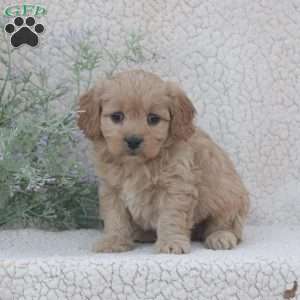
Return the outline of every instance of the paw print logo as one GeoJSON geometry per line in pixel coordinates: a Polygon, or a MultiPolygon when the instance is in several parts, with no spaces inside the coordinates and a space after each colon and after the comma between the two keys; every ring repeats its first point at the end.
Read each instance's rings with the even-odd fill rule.
{"type": "Polygon", "coordinates": [[[16,17],[14,20],[14,24],[9,23],[5,27],[5,31],[9,34],[11,34],[11,45],[16,48],[24,44],[26,44],[32,47],[34,47],[38,45],[39,39],[39,34],[43,33],[45,29],[43,25],[41,24],[34,24],[36,23],[34,18],[32,17],[27,17],[24,25],[24,19],[21,17],[16,17]]]}

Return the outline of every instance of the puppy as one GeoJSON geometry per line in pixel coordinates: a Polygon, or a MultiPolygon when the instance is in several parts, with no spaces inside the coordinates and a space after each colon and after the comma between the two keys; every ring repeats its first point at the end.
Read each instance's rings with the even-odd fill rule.
{"type": "Polygon", "coordinates": [[[100,212],[104,221],[104,237],[94,247],[95,252],[116,252],[127,251],[133,248],[135,240],[148,241],[155,241],[156,252],[180,254],[189,252],[192,238],[203,239],[206,247],[212,249],[232,249],[241,241],[243,225],[248,211],[249,203],[248,194],[229,157],[207,134],[193,124],[195,109],[183,90],[174,83],[161,80],[157,75],[138,70],[121,73],[112,78],[101,82],[81,96],[78,126],[93,144],[93,156],[97,174],[101,182],[99,191],[100,205],[100,212]]]}

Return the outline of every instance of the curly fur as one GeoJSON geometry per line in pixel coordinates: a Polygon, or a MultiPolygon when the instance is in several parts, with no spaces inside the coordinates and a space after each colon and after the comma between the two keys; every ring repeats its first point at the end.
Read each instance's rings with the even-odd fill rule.
{"type": "Polygon", "coordinates": [[[204,132],[193,124],[195,109],[187,96],[177,84],[163,81],[155,75],[142,71],[130,71],[118,74],[114,78],[99,83],[80,98],[80,110],[78,125],[92,142],[93,148],[93,156],[96,172],[101,182],[99,190],[100,198],[100,209],[104,223],[104,238],[95,244],[94,250],[98,252],[111,252],[126,251],[132,248],[135,240],[156,241],[156,251],[163,253],[189,253],[191,239],[203,239],[207,248],[218,249],[232,249],[242,238],[242,230],[249,206],[248,193],[227,154],[204,132]],[[129,133],[144,137],[143,145],[135,155],[130,155],[123,140],[129,133]],[[148,126],[146,119],[149,112],[160,114],[161,120],[156,126],[148,126]],[[124,122],[115,125],[109,116],[115,111],[123,111],[125,115],[124,122]]]}

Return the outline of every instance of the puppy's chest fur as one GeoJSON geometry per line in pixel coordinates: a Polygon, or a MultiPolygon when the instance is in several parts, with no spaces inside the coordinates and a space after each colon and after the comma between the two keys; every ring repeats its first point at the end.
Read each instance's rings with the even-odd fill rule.
{"type": "Polygon", "coordinates": [[[123,180],[120,191],[120,196],[125,205],[129,211],[135,223],[142,227],[145,230],[156,229],[158,217],[159,208],[163,193],[160,186],[161,182],[158,174],[150,173],[148,168],[142,167],[127,175],[125,179],[123,180]]]}
{"type": "Polygon", "coordinates": [[[135,168],[123,168],[119,170],[119,177],[113,177],[117,180],[114,183],[118,188],[120,192],[120,197],[128,210],[134,222],[145,230],[156,229],[158,217],[159,207],[165,194],[162,184],[161,175],[158,170],[150,169],[143,165],[135,168]]]}

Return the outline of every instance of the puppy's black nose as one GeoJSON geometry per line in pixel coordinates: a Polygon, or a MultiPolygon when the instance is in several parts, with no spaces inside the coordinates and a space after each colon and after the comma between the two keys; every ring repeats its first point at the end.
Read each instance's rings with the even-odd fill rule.
{"type": "Polygon", "coordinates": [[[144,139],[137,136],[131,136],[124,138],[124,139],[127,144],[129,149],[134,150],[138,148],[143,141],[143,140],[144,139]]]}

